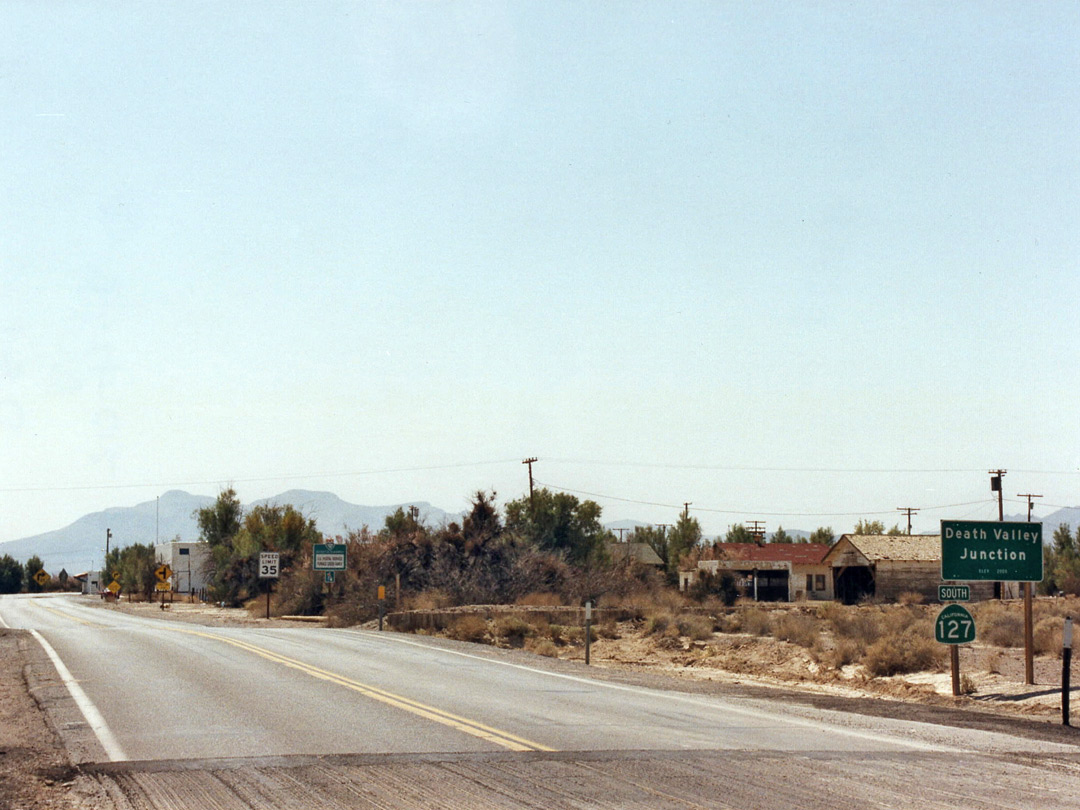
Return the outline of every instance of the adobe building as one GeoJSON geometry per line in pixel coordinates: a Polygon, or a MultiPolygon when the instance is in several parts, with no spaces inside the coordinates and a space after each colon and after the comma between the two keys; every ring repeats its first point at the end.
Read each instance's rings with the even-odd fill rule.
{"type": "MultiPolygon", "coordinates": [[[[844,534],[830,548],[823,562],[830,570],[836,599],[848,605],[870,598],[896,602],[900,594],[907,592],[920,593],[927,602],[938,602],[938,586],[944,584],[941,578],[941,535],[866,535],[844,534]]],[[[990,599],[994,595],[993,582],[970,582],[971,600],[990,599]]]]}
{"type": "Polygon", "coordinates": [[[833,582],[830,569],[823,561],[830,548],[826,544],[794,543],[759,544],[753,543],[716,543],[706,553],[712,558],[699,561],[695,570],[680,571],[680,590],[685,590],[697,580],[699,570],[715,573],[722,571],[732,572],[743,596],[759,601],[833,600],[833,582]]]}

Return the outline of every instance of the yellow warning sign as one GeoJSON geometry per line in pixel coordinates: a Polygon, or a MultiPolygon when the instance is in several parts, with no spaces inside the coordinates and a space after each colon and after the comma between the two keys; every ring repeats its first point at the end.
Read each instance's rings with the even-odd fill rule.
{"type": "Polygon", "coordinates": [[[49,582],[51,578],[49,574],[41,568],[35,573],[33,578],[38,585],[43,587],[49,582]]]}

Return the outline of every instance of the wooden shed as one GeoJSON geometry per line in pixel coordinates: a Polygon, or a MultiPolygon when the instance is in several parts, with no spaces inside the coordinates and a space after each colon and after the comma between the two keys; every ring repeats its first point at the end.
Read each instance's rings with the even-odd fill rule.
{"type": "MultiPolygon", "coordinates": [[[[864,535],[844,534],[832,545],[823,562],[831,568],[834,592],[837,599],[849,605],[865,598],[876,598],[888,601],[896,600],[903,592],[914,592],[922,594],[926,601],[937,601],[937,588],[941,583],[941,535],[864,535]]],[[[972,582],[970,586],[972,599],[992,598],[993,582],[972,582]]]]}

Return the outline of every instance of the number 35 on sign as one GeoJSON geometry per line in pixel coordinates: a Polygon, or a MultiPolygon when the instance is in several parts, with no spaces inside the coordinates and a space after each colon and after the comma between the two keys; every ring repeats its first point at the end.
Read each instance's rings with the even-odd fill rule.
{"type": "Polygon", "coordinates": [[[259,556],[259,578],[271,578],[275,579],[279,577],[279,566],[280,554],[275,552],[261,552],[259,556]]]}

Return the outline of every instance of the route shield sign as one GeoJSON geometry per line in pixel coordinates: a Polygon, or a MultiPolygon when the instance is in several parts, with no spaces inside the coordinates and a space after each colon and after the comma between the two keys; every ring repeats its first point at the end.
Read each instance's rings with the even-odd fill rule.
{"type": "Polygon", "coordinates": [[[941,521],[942,560],[941,579],[948,581],[1007,581],[1040,582],[1043,578],[1042,523],[1030,523],[975,521],[941,521]]]}
{"type": "Polygon", "coordinates": [[[344,571],[346,567],[346,558],[347,548],[345,544],[334,544],[313,544],[313,569],[319,571],[344,571]]]}
{"type": "Polygon", "coordinates": [[[945,607],[938,615],[935,625],[935,641],[946,644],[961,644],[973,642],[975,638],[975,622],[970,612],[963,606],[954,604],[945,607]]]}

